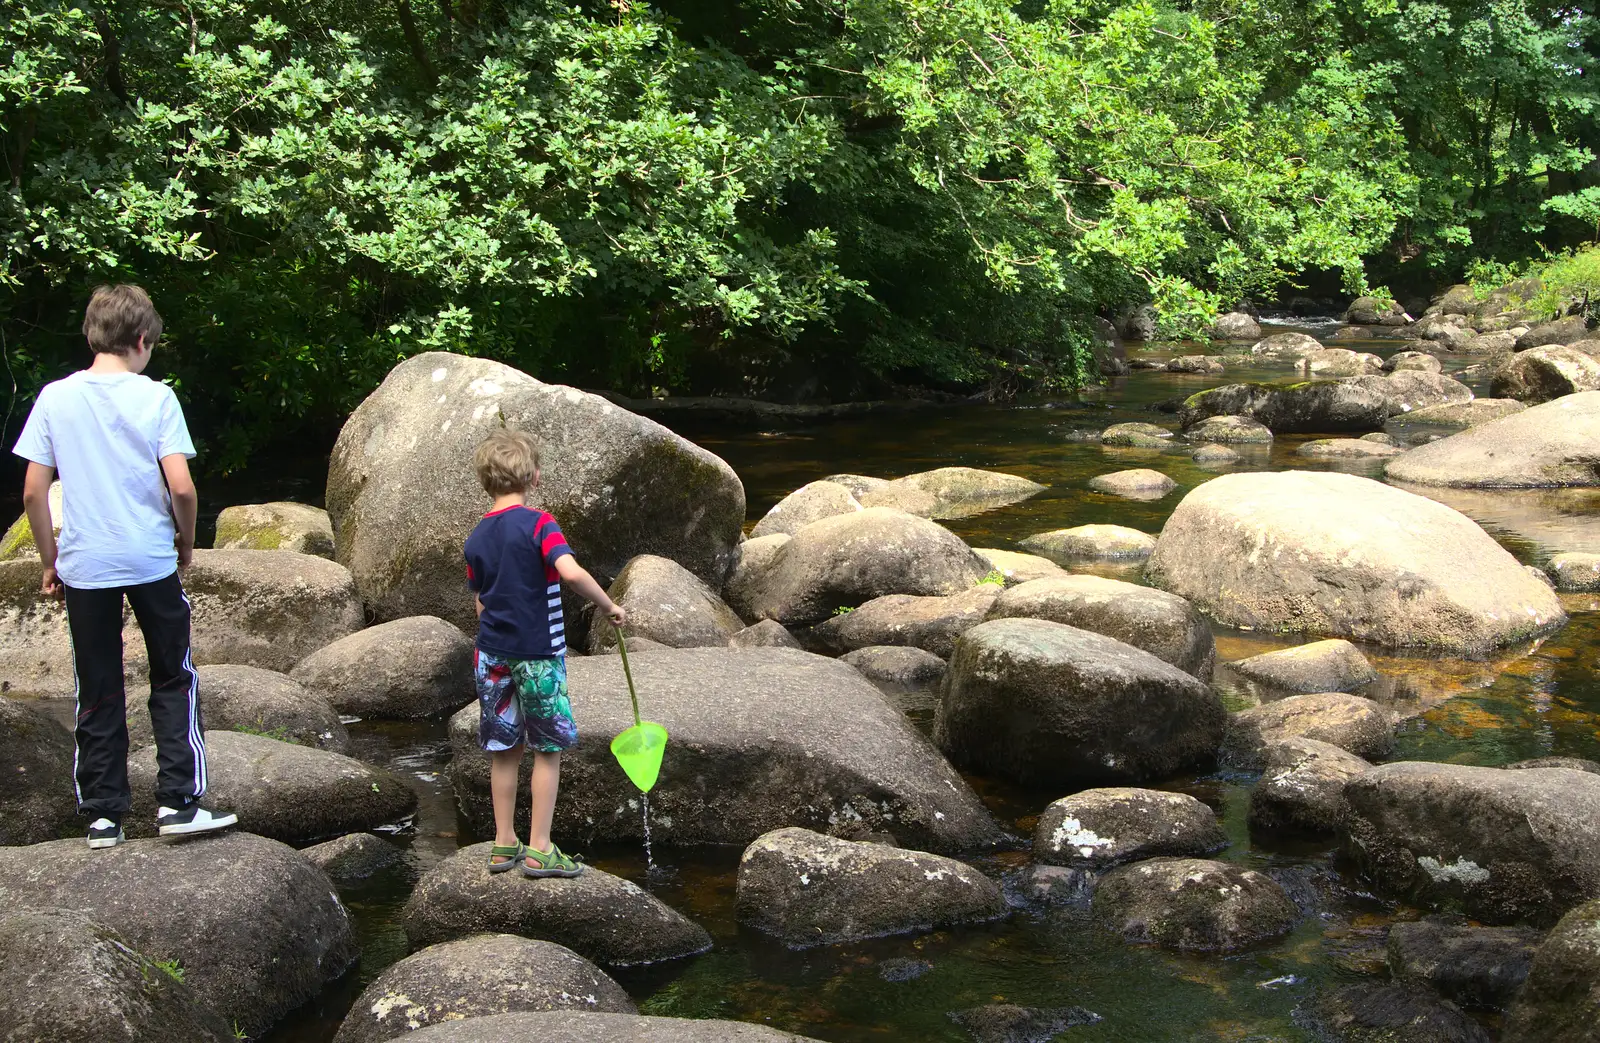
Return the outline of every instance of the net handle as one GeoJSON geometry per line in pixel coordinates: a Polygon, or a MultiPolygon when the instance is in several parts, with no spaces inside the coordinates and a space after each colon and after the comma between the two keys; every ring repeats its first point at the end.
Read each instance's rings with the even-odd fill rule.
{"type": "Polygon", "coordinates": [[[641,723],[637,696],[626,649],[625,639],[621,628],[613,624],[616,633],[617,643],[632,704],[635,727],[641,723]]]}

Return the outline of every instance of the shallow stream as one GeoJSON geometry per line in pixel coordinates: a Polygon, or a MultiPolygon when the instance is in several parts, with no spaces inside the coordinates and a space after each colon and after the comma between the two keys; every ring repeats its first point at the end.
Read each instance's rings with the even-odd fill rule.
{"type": "MultiPolygon", "coordinates": [[[[1215,807],[1233,843],[1219,858],[1274,871],[1308,912],[1299,929],[1278,942],[1233,957],[1181,956],[1129,945],[1096,929],[1079,909],[1019,909],[999,924],[795,952],[738,926],[733,917],[737,849],[656,849],[656,860],[672,871],[646,880],[643,851],[633,845],[588,850],[590,863],[637,881],[709,929],[717,947],[699,958],[615,973],[645,1013],[757,1021],[836,1043],[968,1039],[947,1012],[987,1003],[1085,1007],[1103,1020],[1061,1033],[1067,1042],[1309,1041],[1292,1011],[1317,985],[1381,971],[1383,930],[1391,920],[1419,915],[1366,895],[1331,845],[1249,835],[1244,814],[1253,774],[1223,773],[1168,780],[1163,786],[1192,793],[1215,807]]],[[[1186,492],[1219,472],[1194,465],[1184,451],[1112,449],[1073,436],[1128,419],[1173,424],[1155,404],[1238,379],[1285,380],[1281,367],[1205,376],[1138,371],[1106,390],[1012,405],[942,407],[759,430],[674,421],[681,432],[725,458],[744,480],[752,522],[785,493],[836,471],[892,477],[943,465],[967,465],[1021,474],[1051,487],[1036,499],[949,525],[975,546],[1008,548],[1036,531],[1108,521],[1155,533],[1186,492]],[[1086,481],[1099,473],[1148,465],[1175,478],[1179,487],[1160,501],[1143,504],[1087,491],[1086,481]]],[[[1395,757],[1493,765],[1549,754],[1600,759],[1600,687],[1592,673],[1600,638],[1600,596],[1566,596],[1571,624],[1543,643],[1482,662],[1371,656],[1385,678],[1370,695],[1391,701],[1404,716],[1395,757]]],[[[362,986],[407,950],[396,917],[417,874],[459,846],[478,841],[457,814],[444,771],[449,755],[443,721],[418,725],[354,724],[355,754],[409,774],[422,798],[414,829],[394,838],[410,852],[404,869],[344,893],[360,931],[364,957],[351,975],[265,1037],[272,1043],[328,1041],[362,986]]],[[[1476,519],[1520,559],[1535,564],[1560,550],[1600,550],[1600,494],[1472,494],[1441,497],[1476,519]]],[[[292,469],[252,474],[206,490],[214,507],[279,498],[319,500],[320,475],[292,469]]],[[[1293,454],[1306,437],[1286,436],[1267,448],[1240,447],[1244,459],[1224,470],[1339,469],[1380,477],[1382,462],[1312,462],[1293,454]]],[[[1027,792],[974,777],[970,780],[1003,824],[1025,837],[1055,792],[1027,792]]],[[[1296,642],[1217,628],[1219,660],[1233,660],[1296,642]]],[[[931,694],[893,693],[924,730],[931,720],[931,694]]],[[[977,860],[983,870],[999,877],[1026,864],[1024,851],[977,860]]],[[[1219,682],[1235,710],[1257,695],[1219,670],[1219,682]]],[[[1410,345],[1387,341],[1338,345],[1388,354],[1410,345]]],[[[1105,574],[1137,580],[1137,568],[1111,569],[1105,574]]]]}

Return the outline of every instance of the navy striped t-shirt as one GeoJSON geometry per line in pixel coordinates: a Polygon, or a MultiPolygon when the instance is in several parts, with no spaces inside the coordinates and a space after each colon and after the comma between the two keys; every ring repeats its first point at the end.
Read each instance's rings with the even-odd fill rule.
{"type": "Polygon", "coordinates": [[[470,534],[464,546],[468,583],[483,604],[476,647],[492,655],[513,659],[528,659],[563,655],[566,647],[559,575],[554,565],[559,557],[572,554],[555,519],[545,512],[524,506],[515,506],[487,513],[470,534]]]}

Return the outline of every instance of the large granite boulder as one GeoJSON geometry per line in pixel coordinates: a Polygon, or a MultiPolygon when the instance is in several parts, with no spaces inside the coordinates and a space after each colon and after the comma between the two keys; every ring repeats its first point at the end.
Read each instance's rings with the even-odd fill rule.
{"type": "Polygon", "coordinates": [[[962,518],[1031,498],[1044,490],[1046,486],[1015,475],[966,467],[945,467],[900,477],[864,495],[863,506],[893,506],[926,501],[926,510],[914,512],[935,519],[953,519],[962,518]]]}
{"type": "Polygon", "coordinates": [[[362,992],[341,1025],[332,1043],[377,1043],[401,1037],[429,1025],[505,1013],[558,1010],[634,1014],[637,1009],[625,990],[596,966],[560,944],[506,934],[479,934],[425,948],[387,967],[362,992]]]}
{"type": "Polygon", "coordinates": [[[827,517],[856,512],[864,508],[850,489],[838,483],[824,480],[809,483],[786,496],[771,508],[756,524],[749,533],[753,539],[777,533],[792,535],[804,526],[827,517]]]}
{"type": "Polygon", "coordinates": [[[0,987],[9,1000],[0,1006],[0,1039],[22,1043],[231,1043],[236,1037],[226,1021],[195,994],[181,969],[174,973],[127,946],[113,931],[79,913],[62,909],[18,909],[0,915],[0,987]]]}
{"type": "Polygon", "coordinates": [[[1323,346],[1316,338],[1307,334],[1291,332],[1273,334],[1258,341],[1248,349],[1251,355],[1274,360],[1294,361],[1305,356],[1322,350],[1323,346]]]}
{"type": "Polygon", "coordinates": [[[217,517],[214,545],[215,549],[261,550],[285,550],[332,559],[335,554],[330,516],[322,509],[299,503],[281,501],[262,504],[246,504],[227,507],[217,517]]]}
{"type": "Polygon", "coordinates": [[[1089,524],[1071,528],[1054,530],[1033,535],[1019,541],[1019,546],[1056,561],[1103,560],[1135,560],[1145,558],[1154,550],[1155,538],[1146,533],[1125,526],[1105,524],[1089,524]]]}
{"type": "Polygon", "coordinates": [[[1039,619],[992,619],[965,633],[957,643],[942,691],[933,740],[961,766],[1031,785],[1066,787],[1134,783],[1166,777],[1183,768],[1212,762],[1226,716],[1218,696],[1193,676],[1141,649],[1087,630],[1039,619]]]}
{"type": "Polygon", "coordinates": [[[473,671],[473,641],[454,625],[434,616],[419,616],[390,621],[333,642],[299,662],[290,675],[311,689],[325,693],[339,711],[365,718],[418,719],[452,712],[475,698],[473,671]]]}
{"type": "Polygon", "coordinates": [[[1600,901],[1590,901],[1566,913],[1535,951],[1528,978],[1506,1021],[1504,1039],[1518,1043],[1597,1043],[1600,1039],[1600,910],[1600,901]]]}
{"type": "Polygon", "coordinates": [[[1387,372],[1406,371],[1415,371],[1437,373],[1442,372],[1442,363],[1436,355],[1419,351],[1402,351],[1394,354],[1384,361],[1383,369],[1387,372]]]}
{"type": "MultiPolygon", "coordinates": [[[[253,667],[220,665],[198,667],[198,692],[202,717],[207,730],[248,732],[337,753],[347,752],[350,739],[339,712],[320,690],[309,688],[285,674],[253,667]]],[[[147,700],[130,697],[127,716],[131,748],[138,749],[155,741],[147,700]]]]}
{"type": "Polygon", "coordinates": [[[1093,895],[1093,912],[1098,921],[1129,940],[1182,951],[1229,952],[1288,933],[1299,919],[1299,911],[1281,884],[1264,874],[1235,865],[1196,858],[1155,858],[1116,868],[1101,878],[1093,895]]]}
{"type": "Polygon", "coordinates": [[[1431,988],[1453,1001],[1469,1008],[1505,1009],[1509,1007],[1528,976],[1535,951],[1545,934],[1533,928],[1470,925],[1455,918],[1429,918],[1423,920],[1397,923],[1390,927],[1387,943],[1387,962],[1392,975],[1400,981],[1431,988]]]}
{"type": "Polygon", "coordinates": [[[1586,318],[1581,315],[1574,315],[1534,325],[1525,332],[1518,336],[1516,346],[1519,353],[1549,345],[1564,345],[1583,340],[1590,335],[1586,318]]]}
{"type": "Polygon", "coordinates": [[[658,424],[575,388],[543,383],[499,362],[444,353],[424,353],[400,363],[346,421],[331,455],[326,495],[339,561],[349,568],[366,605],[380,622],[420,615],[439,616],[466,631],[476,626],[472,594],[464,584],[461,548],[488,503],[471,466],[474,449],[490,432],[505,427],[530,433],[541,447],[543,478],[528,500],[556,517],[579,560],[604,584],[614,578],[629,559],[646,552],[672,558],[718,589],[730,573],[745,514],[743,486],[727,463],[658,424]]]}
{"type": "Polygon", "coordinates": [[[1386,400],[1388,417],[1420,409],[1468,403],[1474,399],[1474,393],[1467,385],[1440,373],[1403,369],[1387,375],[1371,375],[1352,377],[1343,382],[1349,386],[1358,387],[1374,392],[1386,400]]]}
{"type": "Polygon", "coordinates": [[[1222,746],[1222,758],[1237,767],[1256,768],[1262,765],[1265,748],[1275,741],[1287,738],[1306,738],[1328,743],[1365,758],[1382,758],[1393,751],[1395,716],[1390,709],[1364,697],[1335,692],[1296,695],[1267,702],[1230,715],[1222,746]]]}
{"type": "Polygon", "coordinates": [[[1385,425],[1385,431],[1392,435],[1411,435],[1417,433],[1453,432],[1459,431],[1521,412],[1528,408],[1526,404],[1512,399],[1476,398],[1469,402],[1424,407],[1391,418],[1385,425]]]}
{"type": "Polygon", "coordinates": [[[1421,485],[1490,488],[1526,488],[1600,485],[1596,446],[1600,444],[1600,390],[1571,395],[1494,420],[1480,424],[1458,434],[1424,445],[1389,463],[1387,477],[1397,481],[1421,485]]]}
{"type": "Polygon", "coordinates": [[[888,508],[872,508],[826,519],[810,524],[778,547],[747,602],[755,618],[772,618],[786,624],[818,621],[828,618],[840,607],[853,607],[887,594],[944,595],[959,593],[973,587],[988,571],[988,564],[955,535],[933,521],[888,508]]]}
{"type": "Polygon", "coordinates": [[[1155,588],[1089,575],[1078,575],[1023,583],[1002,593],[988,612],[989,619],[1020,618],[1044,619],[1102,634],[1145,651],[1206,682],[1211,678],[1216,656],[1215,644],[1208,622],[1186,600],[1155,588]]]}
{"type": "Polygon", "coordinates": [[[779,559],[779,551],[792,539],[788,534],[776,533],[744,541],[736,548],[736,564],[722,592],[725,602],[747,623],[759,622],[760,618],[757,614],[757,600],[765,596],[773,569],[779,559]]]}
{"type": "MultiPolygon", "coordinates": [[[[0,561],[23,560],[39,561],[37,548],[27,515],[23,512],[0,537],[0,561]]],[[[47,507],[51,518],[53,534],[59,539],[62,525],[63,507],[63,488],[60,480],[56,479],[49,487],[46,499],[47,507]]]]}
{"type": "Polygon", "coordinates": [[[1168,520],[1145,572],[1150,583],[1187,598],[1218,622],[1257,630],[1342,636],[1392,647],[1421,647],[1443,654],[1475,653],[1547,634],[1567,621],[1556,595],[1467,517],[1432,500],[1351,474],[1292,472],[1225,474],[1189,492],[1168,520]]]}
{"type": "Polygon", "coordinates": [[[1147,468],[1137,468],[1097,476],[1090,479],[1088,483],[1089,488],[1095,491],[1128,499],[1141,500],[1152,500],[1162,498],[1175,487],[1176,483],[1166,474],[1147,468]]]}
{"type": "Polygon", "coordinates": [[[945,596],[888,595],[874,599],[849,612],[831,617],[811,629],[807,640],[819,650],[836,655],[876,645],[903,645],[923,649],[943,659],[949,657],[960,634],[983,621],[1002,589],[999,585],[984,583],[962,593],[945,596]]]}
{"type": "MultiPolygon", "coordinates": [[[[286,672],[309,653],[363,627],[362,609],[349,572],[332,560],[285,551],[199,550],[183,579],[192,610],[192,660],[197,664],[239,664],[286,672]]],[[[62,602],[40,595],[38,561],[0,562],[0,689],[38,695],[67,696],[75,691],[70,641],[62,602]]],[[[145,682],[146,664],[143,639],[129,610],[124,617],[125,673],[132,688],[145,682]]]]}
{"type": "Polygon", "coordinates": [[[1600,896],[1600,776],[1563,769],[1507,770],[1448,764],[1400,762],[1379,766],[1352,781],[1345,790],[1350,809],[1343,830],[1346,850],[1381,892],[1427,908],[1458,910],[1487,923],[1530,922],[1548,926],[1570,908],[1600,896]]]}
{"type": "MultiPolygon", "coordinates": [[[[1179,415],[1186,434],[1202,422],[1215,416],[1241,416],[1258,422],[1275,434],[1302,432],[1308,433],[1363,432],[1380,430],[1390,414],[1391,395],[1345,380],[1314,380],[1288,385],[1239,383],[1199,392],[1185,401],[1179,415]]],[[[1206,431],[1203,441],[1223,441],[1214,432],[1206,431]]]]}
{"type": "Polygon", "coordinates": [[[1296,736],[1277,735],[1267,742],[1260,753],[1264,772],[1251,792],[1247,820],[1253,830],[1325,834],[1337,832],[1349,810],[1344,791],[1346,784],[1372,767],[1366,760],[1330,743],[1296,736]]]}
{"type": "Polygon", "coordinates": [[[1227,839],[1212,809],[1188,794],[1133,788],[1104,788],[1087,790],[1053,801],[1040,816],[1034,834],[1033,856],[1036,862],[1098,872],[1122,864],[1158,856],[1197,857],[1211,854],[1227,846],[1227,839]]]}
{"type": "Polygon", "coordinates": [[[559,1040],[563,1043],[814,1043],[818,1041],[759,1025],[715,1019],[677,1018],[574,1011],[492,1015],[430,1025],[407,1039],[407,1043],[505,1043],[509,1040],[559,1040]]]}
{"type": "Polygon", "coordinates": [[[1487,1031],[1458,1007],[1429,990],[1405,984],[1364,982],[1321,989],[1295,1011],[1297,1022],[1316,1032],[1316,1038],[1341,1043],[1492,1043],[1487,1031]]]}
{"type": "Polygon", "coordinates": [[[1344,315],[1344,322],[1362,325],[1400,325],[1408,321],[1403,308],[1396,302],[1369,296],[1362,296],[1355,299],[1347,309],[1344,315]]]}
{"type": "Polygon", "coordinates": [[[947,669],[944,659],[920,648],[905,646],[867,646],[842,655],[840,661],[849,664],[872,682],[902,687],[915,687],[930,686],[942,681],[947,669]]]}
{"type": "Polygon", "coordinates": [[[1229,670],[1248,679],[1272,688],[1301,693],[1350,692],[1378,680],[1379,675],[1359,649],[1343,639],[1327,639],[1254,656],[1227,664],[1229,670]]]}
{"type": "Polygon", "coordinates": [[[1301,374],[1315,378],[1353,377],[1382,372],[1383,360],[1377,356],[1366,352],[1357,352],[1341,348],[1325,348],[1321,351],[1304,355],[1296,362],[1296,368],[1301,374]]]}
{"type": "Polygon", "coordinates": [[[1209,337],[1213,339],[1225,339],[1254,340],[1260,338],[1261,328],[1255,318],[1245,312],[1236,311],[1221,314],[1209,330],[1209,337]]]}
{"type": "Polygon", "coordinates": [[[23,847],[0,848],[0,906],[10,911],[69,909],[114,930],[121,941],[150,960],[175,963],[200,1001],[247,1034],[258,1035],[274,1022],[317,995],[356,961],[358,950],[350,917],[324,874],[291,847],[250,834],[238,832],[177,843],[138,839],[108,850],[89,850],[81,838],[23,847]]]}
{"type": "MultiPolygon", "coordinates": [[[[722,647],[745,626],[739,616],[698,577],[670,559],[652,555],[642,555],[629,561],[607,591],[613,600],[627,610],[626,638],[645,638],[670,647],[722,647]]],[[[610,652],[616,647],[616,627],[603,620],[589,629],[588,646],[591,654],[610,652]]]]}
{"type": "Polygon", "coordinates": [[[1404,450],[1400,447],[1374,441],[1365,436],[1359,439],[1342,438],[1318,439],[1304,443],[1296,449],[1297,455],[1318,459],[1353,460],[1387,459],[1398,455],[1404,450]]]}
{"type": "Polygon", "coordinates": [[[974,869],[952,858],[870,842],[852,842],[793,827],[766,833],[746,848],[740,861],[737,880],[737,911],[740,921],[796,947],[821,945],[1001,918],[1008,909],[999,885],[974,869]]]}
{"type": "Polygon", "coordinates": [[[35,707],[0,695],[0,778],[5,779],[4,798],[0,800],[0,846],[15,846],[39,843],[72,835],[87,823],[77,817],[73,785],[75,753],[73,736],[53,718],[35,707]]]}
{"type": "Polygon", "coordinates": [[[490,874],[485,864],[492,844],[487,842],[465,847],[431,867],[422,877],[401,912],[401,921],[413,948],[489,933],[504,933],[562,944],[584,958],[606,966],[633,966],[695,955],[712,947],[707,931],[632,882],[589,866],[576,878],[527,879],[517,872],[490,874]]]}
{"type": "Polygon", "coordinates": [[[1101,432],[1100,441],[1106,445],[1129,448],[1164,448],[1174,436],[1174,432],[1161,426],[1142,422],[1124,422],[1111,425],[1101,432]]]}
{"type": "Polygon", "coordinates": [[[800,642],[781,624],[773,620],[762,620],[733,634],[728,640],[729,647],[748,648],[759,647],[802,648],[800,642]]]}
{"type": "MultiPolygon", "coordinates": [[[[341,754],[242,732],[218,731],[206,735],[208,807],[239,814],[241,827],[256,834],[289,843],[303,843],[395,823],[416,812],[417,797],[404,778],[388,770],[341,754]]],[[[157,750],[152,744],[129,757],[129,778],[133,793],[133,811],[123,824],[129,836],[155,835],[157,750]]]]}
{"type": "Polygon", "coordinates": [[[1579,392],[1600,390],[1600,357],[1570,346],[1552,345],[1519,352],[1508,359],[1494,371],[1491,390],[1495,396],[1533,403],[1545,402],[1579,392]]]}
{"type": "MultiPolygon", "coordinates": [[[[850,837],[885,830],[909,846],[943,852],[982,849],[1000,842],[1003,834],[971,789],[887,698],[848,664],[795,650],[777,648],[656,650],[631,665],[645,716],[664,724],[671,734],[657,787],[650,793],[654,840],[671,844],[745,844],[773,829],[792,824],[850,837]]],[[[607,742],[634,721],[621,665],[614,656],[570,659],[569,677],[578,732],[587,739],[563,756],[562,798],[556,808],[555,831],[575,844],[643,836],[637,794],[609,753],[607,742]]],[[[462,809],[479,829],[492,825],[487,756],[476,745],[478,710],[472,705],[451,719],[452,779],[462,809]]]]}

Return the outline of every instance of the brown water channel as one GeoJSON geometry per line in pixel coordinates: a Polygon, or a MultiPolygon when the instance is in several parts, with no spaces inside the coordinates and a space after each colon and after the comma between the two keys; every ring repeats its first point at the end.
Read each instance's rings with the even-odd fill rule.
{"type": "MultiPolygon", "coordinates": [[[[1000,924],[795,952],[738,926],[733,916],[736,849],[658,849],[657,858],[674,871],[667,883],[646,881],[641,851],[631,845],[586,852],[591,863],[643,884],[712,931],[717,947],[704,957],[616,974],[645,1013],[756,1021],[834,1042],[966,1039],[947,1012],[986,1003],[1087,1007],[1103,1020],[1062,1033],[1063,1041],[1298,1041],[1312,1039],[1293,1019],[1294,1007],[1320,985],[1382,972],[1382,935],[1389,921],[1419,915],[1369,896],[1328,843],[1251,835],[1244,821],[1251,774],[1227,772],[1168,780],[1164,786],[1193,793],[1216,808],[1233,843],[1221,858],[1272,872],[1289,885],[1307,914],[1299,928],[1281,941],[1233,957],[1181,956],[1128,945],[1096,929],[1081,909],[1019,907],[1000,924]]],[[[1129,419],[1172,424],[1154,405],[1211,386],[1243,379],[1286,380],[1284,367],[1205,376],[1136,372],[1107,390],[1007,406],[959,406],[759,430],[737,430],[677,420],[680,431],[728,460],[744,480],[753,521],[786,492],[832,472],[852,472],[889,477],[955,463],[1014,472],[1051,486],[1029,502],[950,524],[973,545],[1007,548],[1034,532],[1091,522],[1116,522],[1156,533],[1185,492],[1220,472],[1194,466],[1184,451],[1112,450],[1074,436],[1129,419]],[[1085,482],[1096,474],[1142,465],[1158,468],[1177,480],[1177,490],[1152,504],[1089,493],[1085,482]]],[[[1550,754],[1600,759],[1600,687],[1592,674],[1600,639],[1600,598],[1568,596],[1571,624],[1539,646],[1517,649],[1490,661],[1418,660],[1372,655],[1385,679],[1371,695],[1392,701],[1405,716],[1395,757],[1490,765],[1550,754]]],[[[405,869],[344,894],[358,924],[364,954],[357,970],[267,1037],[274,1043],[328,1040],[363,984],[408,950],[395,918],[418,873],[459,846],[478,840],[458,818],[443,770],[449,756],[442,723],[395,726],[360,723],[350,727],[358,756],[392,765],[413,779],[422,799],[414,829],[395,838],[410,851],[405,869]]],[[[1600,498],[1586,494],[1507,493],[1444,497],[1478,521],[1524,562],[1537,563],[1558,550],[1600,550],[1600,498]]],[[[973,784],[1003,823],[1028,837],[1035,816],[1058,792],[1024,792],[974,777],[973,784]]],[[[1252,451],[1230,469],[1333,468],[1380,476],[1382,464],[1310,462],[1293,454],[1301,436],[1252,451]]],[[[1217,628],[1220,659],[1233,660],[1294,642],[1217,628]]],[[[293,477],[258,479],[224,487],[225,500],[282,496],[293,477]]],[[[980,859],[981,868],[999,877],[1026,863],[1025,852],[980,859]]],[[[930,693],[896,693],[924,728],[930,716],[930,693]]],[[[1219,681],[1235,709],[1260,697],[1220,672],[1219,681]]],[[[1348,346],[1388,354],[1407,345],[1392,341],[1348,346]]],[[[1137,581],[1137,568],[1106,573],[1137,581]]]]}

